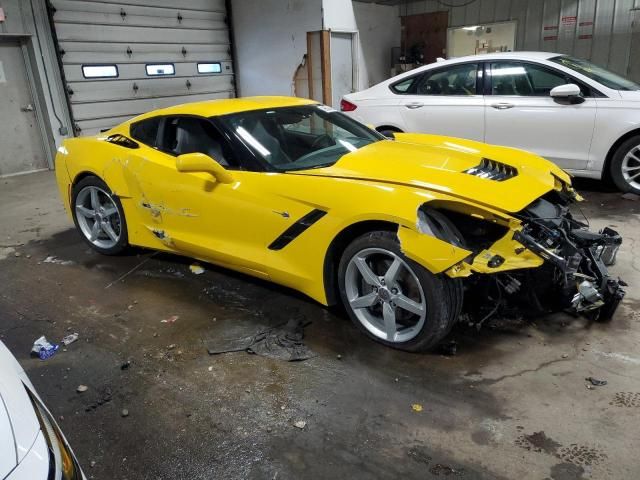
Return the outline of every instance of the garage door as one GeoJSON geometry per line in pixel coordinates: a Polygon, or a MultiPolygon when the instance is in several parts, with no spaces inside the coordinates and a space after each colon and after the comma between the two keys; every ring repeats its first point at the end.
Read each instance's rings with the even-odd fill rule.
{"type": "Polygon", "coordinates": [[[111,127],[127,119],[150,110],[181,103],[218,98],[227,98],[235,96],[229,33],[224,0],[138,0],[116,1],[81,0],[52,0],[52,17],[77,135],[90,135],[111,127]]]}

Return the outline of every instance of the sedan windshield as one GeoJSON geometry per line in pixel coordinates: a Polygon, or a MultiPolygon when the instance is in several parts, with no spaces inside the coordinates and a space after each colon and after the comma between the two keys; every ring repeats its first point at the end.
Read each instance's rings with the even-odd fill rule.
{"type": "Polygon", "coordinates": [[[633,82],[623,77],[613,73],[588,61],[567,56],[560,56],[549,59],[553,62],[562,65],[575,71],[591,79],[600,83],[606,87],[616,90],[632,91],[640,90],[640,86],[633,82]]]}
{"type": "Polygon", "coordinates": [[[220,121],[273,170],[286,171],[319,168],[332,165],[338,161],[343,155],[385,138],[381,135],[346,116],[328,107],[321,105],[307,105],[237,113],[219,117],[220,121]]]}

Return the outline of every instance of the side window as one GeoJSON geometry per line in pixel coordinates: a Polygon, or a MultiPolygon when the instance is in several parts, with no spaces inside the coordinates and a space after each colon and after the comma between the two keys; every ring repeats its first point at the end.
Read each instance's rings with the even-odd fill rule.
{"type": "Polygon", "coordinates": [[[168,117],[165,123],[163,134],[161,150],[173,155],[179,155],[191,153],[202,153],[209,156],[225,167],[237,167],[238,164],[228,143],[211,122],[203,118],[191,117],[168,117]]]}
{"type": "Polygon", "coordinates": [[[149,118],[135,123],[130,126],[130,133],[133,138],[151,147],[156,147],[158,131],[161,119],[160,117],[149,118]]]}
{"type": "Polygon", "coordinates": [[[417,76],[414,76],[396,83],[391,86],[391,90],[396,93],[402,94],[409,93],[411,87],[416,80],[417,76]]]}
{"type": "Polygon", "coordinates": [[[478,68],[477,64],[462,64],[443,69],[425,73],[417,82],[413,89],[415,94],[420,95],[452,95],[461,96],[476,95],[476,90],[477,72],[478,68]]]}
{"type": "MultiPolygon", "coordinates": [[[[491,64],[491,77],[492,95],[499,95],[534,96],[548,96],[551,90],[555,87],[569,83],[577,83],[562,73],[534,64],[525,64],[513,62],[500,62],[491,64]]],[[[584,95],[589,95],[589,89],[578,83],[584,95]]]]}

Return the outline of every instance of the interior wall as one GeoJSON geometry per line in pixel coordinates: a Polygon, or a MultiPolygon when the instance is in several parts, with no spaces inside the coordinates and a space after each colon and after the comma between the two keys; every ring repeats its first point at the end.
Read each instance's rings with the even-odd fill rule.
{"type": "Polygon", "coordinates": [[[636,58],[630,59],[631,25],[631,9],[640,8],[640,0],[478,0],[467,2],[461,7],[446,7],[436,0],[422,0],[400,4],[400,15],[408,15],[443,10],[449,12],[449,27],[483,24],[511,20],[518,21],[516,44],[516,50],[525,51],[544,51],[570,54],[587,59],[626,76],[631,61],[638,62],[636,58]]]}
{"type": "Polygon", "coordinates": [[[32,66],[37,82],[35,94],[43,100],[44,120],[50,137],[45,142],[53,154],[55,148],[72,130],[66,100],[51,34],[44,0],[0,0],[0,8],[4,9],[6,20],[0,23],[0,34],[30,34],[30,48],[33,53],[32,66]]]}
{"type": "Polygon", "coordinates": [[[358,89],[365,89],[390,77],[391,59],[391,48],[400,44],[400,20],[397,7],[344,0],[322,0],[324,28],[332,30],[359,31],[358,58],[358,89]]]}
{"type": "Polygon", "coordinates": [[[232,0],[232,14],[235,44],[238,96],[265,95],[293,95],[295,82],[294,77],[307,49],[307,32],[320,30],[322,26],[322,0],[232,0]]]}

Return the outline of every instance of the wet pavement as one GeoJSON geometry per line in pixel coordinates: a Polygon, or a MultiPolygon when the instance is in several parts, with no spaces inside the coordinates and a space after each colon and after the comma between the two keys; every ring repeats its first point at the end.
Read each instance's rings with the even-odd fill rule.
{"type": "Polygon", "coordinates": [[[86,247],[59,205],[52,172],[0,180],[0,337],[18,358],[69,439],[90,479],[232,479],[369,478],[552,479],[640,479],[640,315],[639,308],[640,259],[636,244],[640,231],[640,201],[627,200],[591,181],[577,184],[589,199],[581,206],[595,227],[615,226],[626,238],[613,271],[630,283],[627,296],[611,324],[599,324],[561,314],[528,323],[514,320],[489,323],[479,332],[457,328],[452,337],[458,342],[457,355],[403,353],[377,345],[360,334],[339,310],[329,310],[292,291],[206,264],[204,275],[194,275],[189,269],[190,259],[138,250],[121,257],[103,257],[86,247]],[[316,356],[303,362],[287,362],[241,352],[209,356],[206,345],[239,332],[278,325],[297,317],[309,322],[304,341],[316,356]],[[55,342],[73,331],[81,338],[45,362],[28,357],[31,345],[41,334],[55,342]],[[607,380],[607,386],[588,386],[587,377],[607,380]],[[75,392],[80,383],[89,387],[85,393],[75,392]]]}

